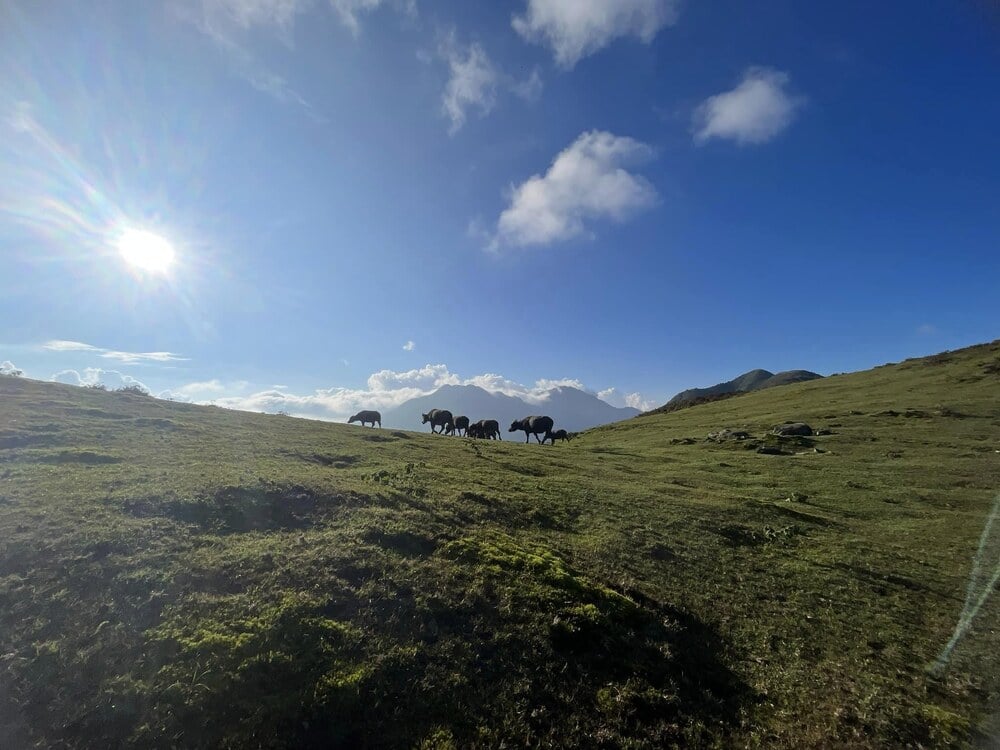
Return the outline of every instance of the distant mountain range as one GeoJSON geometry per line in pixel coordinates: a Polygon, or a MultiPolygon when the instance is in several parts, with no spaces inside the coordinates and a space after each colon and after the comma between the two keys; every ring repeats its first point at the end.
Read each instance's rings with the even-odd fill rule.
{"type": "Polygon", "coordinates": [[[754,369],[731,380],[708,387],[688,389],[677,394],[664,405],[649,413],[665,412],[708,401],[716,400],[752,391],[822,378],[822,375],[806,370],[783,371],[776,374],[762,369],[754,369]]]}
{"type": "Polygon", "coordinates": [[[639,415],[639,410],[627,407],[615,407],[589,393],[575,388],[564,386],[551,389],[541,403],[529,403],[522,399],[470,385],[445,385],[428,395],[408,400],[396,408],[383,412],[383,426],[416,430],[429,430],[429,426],[423,425],[421,415],[433,408],[446,409],[457,415],[466,415],[474,422],[480,419],[498,419],[505,440],[507,428],[513,420],[532,415],[547,415],[553,418],[556,428],[578,431],[639,415]]]}

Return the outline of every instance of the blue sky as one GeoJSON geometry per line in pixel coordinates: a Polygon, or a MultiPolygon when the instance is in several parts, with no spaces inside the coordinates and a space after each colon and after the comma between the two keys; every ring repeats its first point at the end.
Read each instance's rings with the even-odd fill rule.
{"type": "Polygon", "coordinates": [[[617,405],[661,403],[680,389],[719,382],[754,367],[842,372],[997,338],[1000,321],[1000,13],[983,2],[694,3],[669,0],[518,0],[490,3],[409,0],[171,0],[40,3],[16,0],[0,5],[0,358],[33,377],[71,382],[134,382],[178,398],[336,419],[364,405],[387,406],[447,382],[472,382],[536,399],[553,382],[579,383],[617,405]],[[163,237],[176,253],[165,272],[140,268],[123,258],[121,237],[131,230],[163,237]]]}

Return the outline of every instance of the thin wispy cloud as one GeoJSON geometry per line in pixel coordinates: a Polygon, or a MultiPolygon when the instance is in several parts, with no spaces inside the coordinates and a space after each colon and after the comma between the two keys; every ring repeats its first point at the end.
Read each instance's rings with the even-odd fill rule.
{"type": "Polygon", "coordinates": [[[206,394],[216,394],[226,392],[226,386],[218,379],[210,379],[212,380],[189,383],[177,389],[176,392],[185,396],[192,396],[206,394]]]}
{"type": "Polygon", "coordinates": [[[558,66],[567,69],[572,68],[579,60],[600,50],[617,38],[634,37],[648,44],[661,29],[677,22],[678,0],[529,0],[524,14],[513,16],[512,26],[526,41],[549,45],[558,66]]]}
{"type": "Polygon", "coordinates": [[[499,73],[480,44],[474,43],[467,46],[459,45],[453,32],[442,38],[437,52],[446,61],[449,68],[449,77],[442,98],[442,110],[450,121],[449,133],[453,134],[463,127],[469,110],[477,110],[481,117],[487,115],[496,104],[499,73]]]}
{"type": "Polygon", "coordinates": [[[537,100],[544,86],[537,68],[523,81],[516,79],[502,71],[491,59],[481,44],[474,42],[466,45],[459,42],[455,30],[440,35],[436,55],[448,65],[449,75],[442,97],[442,111],[450,122],[449,133],[453,135],[463,127],[470,112],[477,112],[481,118],[488,115],[497,104],[500,91],[508,91],[527,101],[537,100]]]}
{"type": "Polygon", "coordinates": [[[187,361],[187,358],[171,352],[131,352],[108,349],[81,342],[66,340],[50,340],[40,345],[43,350],[57,352],[88,352],[96,354],[103,358],[115,360],[124,364],[136,364],[152,362],[163,363],[181,361],[187,361]]]}
{"type": "Polygon", "coordinates": [[[202,0],[201,5],[206,13],[214,13],[227,16],[244,29],[254,26],[272,26],[288,30],[294,23],[296,16],[312,4],[312,0],[202,0]]]}
{"type": "Polygon", "coordinates": [[[409,339],[402,347],[403,350],[409,352],[415,350],[415,342],[409,339]]]}
{"type": "Polygon", "coordinates": [[[509,247],[541,246],[571,239],[587,233],[592,222],[599,220],[622,222],[658,201],[657,191],[645,177],[626,171],[625,166],[650,159],[653,153],[650,147],[636,140],[602,131],[590,131],[580,135],[576,141],[558,155],[544,175],[535,175],[511,190],[509,206],[501,213],[488,247],[493,250],[509,247]]]}
{"type": "Polygon", "coordinates": [[[175,17],[191,25],[211,40],[224,56],[233,72],[257,90],[282,103],[297,106],[318,123],[328,119],[282,75],[263,63],[253,51],[246,33],[253,30],[270,31],[284,42],[291,51],[294,28],[300,17],[312,12],[332,11],[353,36],[358,37],[362,30],[361,18],[383,7],[390,7],[412,18],[417,12],[416,0],[168,0],[175,17]]]}
{"type": "Polygon", "coordinates": [[[85,343],[68,340],[50,340],[42,344],[42,348],[49,351],[56,351],[60,352],[71,351],[103,351],[102,349],[85,343]]]}
{"type": "Polygon", "coordinates": [[[170,6],[176,18],[192,26],[209,39],[225,58],[233,74],[242,79],[255,89],[282,103],[296,105],[317,121],[326,120],[284,77],[263,64],[242,39],[248,29],[259,27],[272,30],[288,39],[297,16],[313,4],[308,0],[174,0],[170,6]]]}
{"type": "Polygon", "coordinates": [[[693,116],[694,140],[701,144],[713,138],[733,140],[741,144],[759,144],[770,140],[788,128],[805,99],[788,92],[789,78],[787,73],[764,67],[753,67],[746,70],[740,83],[733,89],[710,97],[697,107],[693,116]]]}
{"type": "Polygon", "coordinates": [[[187,8],[196,8],[204,18],[209,19],[216,26],[226,22],[244,29],[256,27],[269,28],[283,32],[291,32],[299,16],[314,9],[318,12],[327,7],[333,12],[343,26],[356,36],[362,32],[362,18],[383,7],[392,8],[412,18],[417,14],[416,0],[173,0],[174,4],[187,8]]]}
{"type": "Polygon", "coordinates": [[[355,37],[361,33],[361,16],[371,13],[383,6],[391,7],[410,17],[415,17],[417,13],[417,5],[416,0],[329,0],[331,6],[338,16],[342,24],[350,30],[355,37]]]}
{"type": "Polygon", "coordinates": [[[538,68],[532,70],[528,77],[522,81],[513,81],[510,86],[512,93],[526,101],[536,101],[541,95],[544,85],[538,68]]]}

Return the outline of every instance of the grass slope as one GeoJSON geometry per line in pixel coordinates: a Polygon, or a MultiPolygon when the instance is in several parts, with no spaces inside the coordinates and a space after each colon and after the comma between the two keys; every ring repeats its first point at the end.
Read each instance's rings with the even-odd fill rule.
{"type": "Polygon", "coordinates": [[[804,383],[601,427],[557,447],[474,441],[237,412],[0,377],[0,747],[445,747],[554,746],[945,747],[980,742],[1000,692],[999,597],[989,599],[942,677],[927,674],[960,615],[974,551],[1000,479],[1000,343],[804,383]],[[834,432],[815,439],[763,437],[771,426],[798,419],[834,432]],[[711,443],[703,436],[723,426],[748,430],[754,441],[711,443]],[[761,455],[746,445],[778,445],[787,455],[761,455]]]}

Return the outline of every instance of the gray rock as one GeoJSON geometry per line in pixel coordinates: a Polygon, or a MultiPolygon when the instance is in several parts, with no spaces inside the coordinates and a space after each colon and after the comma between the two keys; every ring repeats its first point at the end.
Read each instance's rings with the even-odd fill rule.
{"type": "Polygon", "coordinates": [[[771,446],[759,446],[756,451],[758,454],[771,455],[791,455],[777,447],[771,446]]]}
{"type": "Polygon", "coordinates": [[[773,434],[784,436],[812,436],[814,433],[812,429],[807,423],[795,422],[793,423],[787,423],[777,426],[772,430],[773,434]]]}
{"type": "Polygon", "coordinates": [[[725,429],[709,433],[706,439],[717,442],[722,442],[726,440],[745,440],[750,438],[751,436],[748,432],[744,431],[727,428],[725,429]]]}

